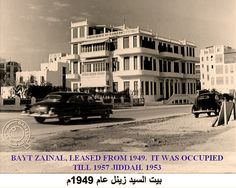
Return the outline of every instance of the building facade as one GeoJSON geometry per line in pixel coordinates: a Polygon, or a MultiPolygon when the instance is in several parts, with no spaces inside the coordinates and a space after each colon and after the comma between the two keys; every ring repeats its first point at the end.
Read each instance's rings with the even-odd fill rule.
{"type": "Polygon", "coordinates": [[[221,45],[217,45],[215,46],[211,46],[201,50],[200,53],[200,61],[201,83],[201,88],[203,89],[207,89],[211,90],[214,89],[220,92],[225,93],[234,93],[236,88],[236,54],[236,50],[226,46],[221,45]]]}
{"type": "Polygon", "coordinates": [[[131,95],[135,97],[143,97],[149,101],[155,101],[159,99],[167,99],[173,94],[192,94],[196,93],[196,85],[195,64],[197,60],[195,56],[195,51],[196,45],[191,42],[175,40],[159,36],[151,31],[142,30],[138,27],[134,28],[130,28],[125,25],[116,27],[112,26],[108,27],[104,25],[92,25],[86,20],[81,22],[71,23],[71,55],[68,56],[70,60],[70,74],[67,75],[67,79],[70,80],[72,90],[76,90],[89,88],[93,88],[97,91],[107,91],[116,92],[128,89],[131,95]]]}
{"type": "Polygon", "coordinates": [[[17,72],[16,77],[17,85],[22,84],[28,83],[38,85],[45,85],[49,83],[53,85],[54,86],[58,86],[67,87],[66,80],[66,76],[69,72],[69,63],[66,57],[68,55],[64,53],[58,53],[56,54],[49,54],[49,58],[47,63],[41,63],[39,71],[29,71],[17,72]]]}
{"type": "Polygon", "coordinates": [[[14,61],[4,61],[4,59],[1,59],[0,67],[0,71],[2,75],[1,77],[2,83],[3,81],[2,85],[13,86],[15,85],[16,81],[16,72],[20,72],[21,70],[21,65],[18,63],[14,61]]]}

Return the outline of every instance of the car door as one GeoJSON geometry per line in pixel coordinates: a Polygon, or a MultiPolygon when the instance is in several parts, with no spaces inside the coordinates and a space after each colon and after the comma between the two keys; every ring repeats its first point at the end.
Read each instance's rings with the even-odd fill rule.
{"type": "Polygon", "coordinates": [[[74,95],[72,96],[68,99],[66,103],[67,103],[67,114],[71,116],[76,117],[80,115],[80,110],[79,106],[81,105],[79,105],[80,101],[79,95],[74,95]]]}

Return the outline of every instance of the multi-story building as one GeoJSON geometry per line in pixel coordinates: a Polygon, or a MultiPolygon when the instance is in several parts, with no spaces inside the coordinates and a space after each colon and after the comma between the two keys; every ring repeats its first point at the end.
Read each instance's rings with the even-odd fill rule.
{"type": "Polygon", "coordinates": [[[200,53],[200,63],[201,81],[201,85],[202,89],[207,89],[211,90],[214,89],[220,92],[227,93],[229,92],[232,93],[235,91],[236,87],[236,73],[235,75],[236,69],[236,50],[222,45],[218,45],[214,46],[211,46],[201,50],[200,53]]]}
{"type": "Polygon", "coordinates": [[[173,94],[192,94],[196,93],[196,86],[195,63],[197,59],[195,56],[195,50],[196,46],[193,42],[175,40],[159,36],[153,32],[144,30],[138,27],[134,28],[130,28],[125,25],[116,27],[112,26],[108,27],[104,25],[92,25],[86,20],[81,22],[71,23],[71,53],[68,57],[70,60],[70,74],[67,75],[67,79],[70,80],[72,90],[78,90],[81,88],[93,88],[97,91],[110,91],[114,92],[129,89],[131,95],[138,97],[144,96],[147,101],[154,101],[160,99],[167,99],[173,94]]]}
{"type": "Polygon", "coordinates": [[[67,87],[66,80],[66,76],[69,72],[69,63],[67,59],[67,54],[63,53],[58,53],[56,54],[49,54],[49,58],[47,63],[41,63],[39,71],[29,71],[17,72],[16,76],[17,84],[17,85],[25,83],[31,83],[37,85],[44,85],[48,83],[52,84],[54,86],[58,86],[67,87]]]}
{"type": "Polygon", "coordinates": [[[11,86],[15,85],[16,79],[16,72],[22,71],[21,70],[21,65],[19,63],[12,61],[4,61],[4,59],[1,59],[0,67],[0,71],[3,76],[1,76],[1,78],[4,83],[1,84],[11,86]]]}

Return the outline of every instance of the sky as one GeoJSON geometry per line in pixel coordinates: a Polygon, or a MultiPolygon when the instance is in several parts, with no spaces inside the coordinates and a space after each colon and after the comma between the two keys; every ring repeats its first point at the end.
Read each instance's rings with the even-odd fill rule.
{"type": "Polygon", "coordinates": [[[121,25],[125,22],[127,25],[135,27],[138,26],[145,29],[151,29],[159,35],[181,40],[185,39],[196,43],[199,50],[208,46],[222,44],[236,48],[236,0],[0,0],[0,57],[21,63],[23,70],[39,70],[40,63],[47,62],[49,53],[70,52],[70,23],[87,19],[91,22],[98,24],[115,25],[121,25]]]}

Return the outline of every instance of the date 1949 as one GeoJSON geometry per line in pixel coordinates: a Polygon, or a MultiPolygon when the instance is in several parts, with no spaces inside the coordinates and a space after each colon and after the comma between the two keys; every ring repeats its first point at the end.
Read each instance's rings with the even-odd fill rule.
{"type": "Polygon", "coordinates": [[[72,177],[67,180],[67,187],[70,183],[75,184],[93,184],[94,180],[92,176],[83,176],[85,177],[77,176],[78,177],[74,176],[72,177]]]}

